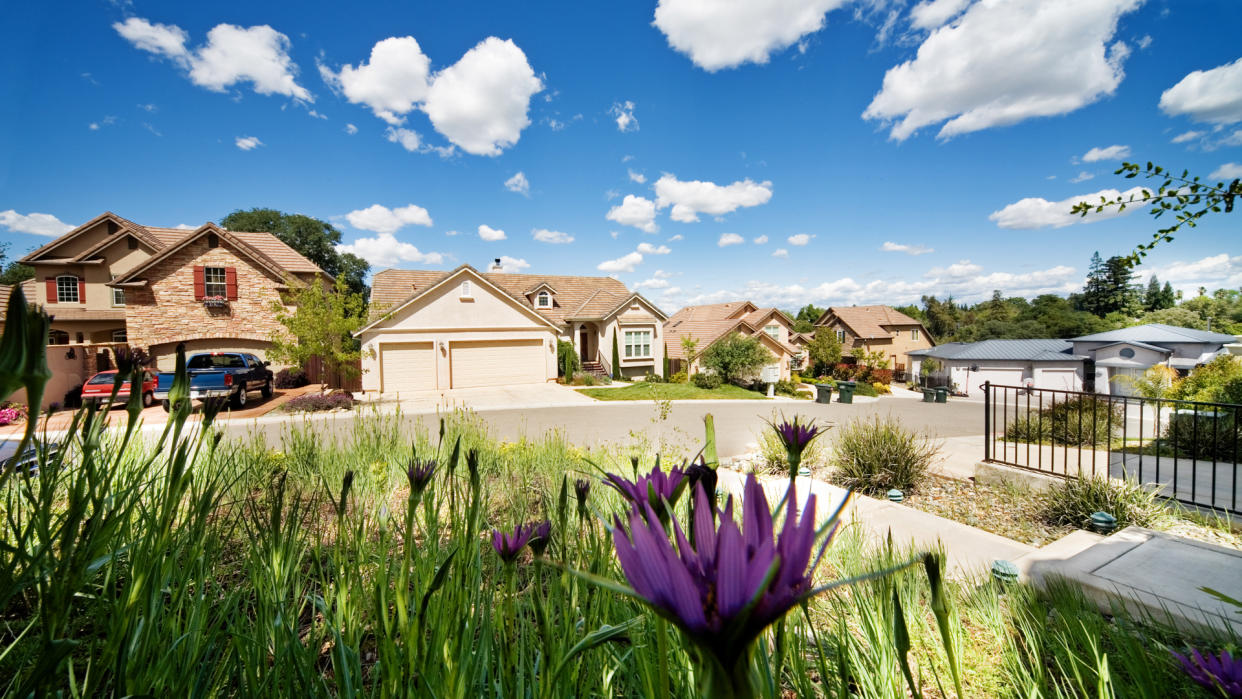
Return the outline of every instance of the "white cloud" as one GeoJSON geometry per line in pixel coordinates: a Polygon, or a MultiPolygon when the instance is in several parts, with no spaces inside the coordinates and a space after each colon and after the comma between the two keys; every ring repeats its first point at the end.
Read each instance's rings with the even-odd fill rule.
{"type": "Polygon", "coordinates": [[[807,35],[818,31],[823,27],[826,13],[844,4],[844,0],[757,0],[726,2],[707,0],[660,0],[655,11],[654,25],[664,33],[670,46],[689,57],[694,64],[707,71],[736,67],[747,62],[765,64],[773,52],[785,49],[807,35]]]}
{"type": "Polygon", "coordinates": [[[910,10],[911,26],[917,29],[926,30],[932,30],[942,26],[958,15],[970,4],[971,0],[924,0],[910,10]]]}
{"type": "Polygon", "coordinates": [[[772,254],[773,257],[784,258],[788,258],[789,254],[788,250],[784,248],[777,248],[772,254]]]}
{"type": "Polygon", "coordinates": [[[562,232],[545,229],[532,229],[532,236],[536,241],[553,244],[565,244],[572,243],[575,239],[573,236],[562,232]]]}
{"type": "Polygon", "coordinates": [[[1206,135],[1206,132],[1202,131],[1190,130],[1178,135],[1171,140],[1172,143],[1182,143],[1194,140],[1206,135]]]}
{"type": "Polygon", "coordinates": [[[470,154],[494,156],[518,142],[522,130],[530,123],[528,112],[531,97],[543,89],[543,83],[535,74],[522,50],[512,41],[489,37],[471,49],[455,64],[438,73],[431,84],[424,108],[436,130],[470,154]]]}
{"type": "Polygon", "coordinates": [[[1082,170],[1079,174],[1069,180],[1069,182],[1074,183],[1078,183],[1086,181],[1092,179],[1096,176],[1091,173],[1082,170]]]}
{"type": "Polygon", "coordinates": [[[387,140],[391,142],[398,143],[406,150],[412,152],[417,152],[421,144],[421,139],[418,133],[408,129],[396,127],[388,127],[385,133],[387,140]]]}
{"type": "Polygon", "coordinates": [[[670,282],[662,278],[651,278],[634,283],[631,287],[636,290],[645,288],[650,289],[666,289],[670,286],[670,282]]]}
{"type": "Polygon", "coordinates": [[[646,177],[642,174],[635,171],[631,169],[627,170],[629,179],[633,182],[640,184],[646,183],[646,177]]]}
{"type": "Polygon", "coordinates": [[[1127,199],[1133,195],[1141,195],[1143,187],[1136,187],[1123,192],[1113,189],[1107,189],[1088,194],[1080,195],[1053,202],[1040,197],[1028,197],[1011,204],[989,215],[989,220],[996,222],[999,227],[1009,229],[1036,229],[1050,226],[1056,229],[1078,223],[1087,223],[1130,214],[1137,209],[1132,206],[1121,212],[1117,207],[1109,207],[1098,213],[1093,212],[1084,217],[1070,212],[1074,205],[1082,201],[1099,202],[1102,197],[1111,200],[1120,196],[1127,199]]]}
{"type": "Polygon", "coordinates": [[[455,230],[449,230],[445,232],[445,235],[450,237],[459,235],[459,231],[455,230]]]}
{"type": "Polygon", "coordinates": [[[1080,158],[1085,162],[1090,162],[1119,160],[1131,156],[1131,148],[1127,145],[1114,145],[1103,148],[1097,147],[1092,148],[1080,158]]]}
{"type": "Polygon", "coordinates": [[[1210,179],[1227,181],[1242,177],[1242,164],[1230,162],[1222,165],[1212,172],[1209,176],[1210,179]]]}
{"type": "Polygon", "coordinates": [[[383,234],[391,234],[407,225],[431,226],[433,223],[428,211],[423,207],[411,204],[406,206],[390,209],[378,203],[364,209],[354,210],[345,215],[351,227],[383,234]]]}
{"type": "Polygon", "coordinates": [[[796,234],[788,237],[787,241],[790,245],[797,246],[804,246],[809,244],[810,240],[815,237],[814,235],[802,234],[796,234]]]}
{"type": "Polygon", "coordinates": [[[369,63],[359,63],[356,68],[347,64],[336,73],[321,63],[318,69],[325,82],[337,89],[352,103],[366,105],[377,116],[391,125],[399,125],[405,122],[405,115],[427,98],[430,61],[412,36],[386,38],[376,43],[372,49],[369,63]]]}
{"type": "Polygon", "coordinates": [[[189,224],[181,223],[173,227],[180,230],[195,230],[197,227],[189,224]]]}
{"type": "Polygon", "coordinates": [[[352,123],[347,123],[344,128],[345,132],[350,135],[354,135],[358,132],[358,128],[352,123]]]}
{"type": "Polygon", "coordinates": [[[924,276],[929,277],[941,277],[958,278],[977,275],[984,270],[980,265],[974,264],[969,260],[964,259],[947,267],[934,267],[927,272],[924,276]]]}
{"type": "Polygon", "coordinates": [[[235,143],[236,147],[244,151],[248,151],[260,146],[264,145],[259,138],[251,136],[243,136],[235,138],[235,143]]]}
{"type": "Polygon", "coordinates": [[[1145,50],[1150,47],[1154,39],[1149,34],[1141,37],[1136,43],[1140,50],[1145,50]]]}
{"type": "Polygon", "coordinates": [[[644,255],[665,255],[671,253],[671,249],[667,246],[663,245],[656,246],[646,242],[642,242],[637,247],[636,251],[644,255]]]}
{"type": "Polygon", "coordinates": [[[654,233],[658,231],[658,227],[654,222],[656,211],[656,203],[641,196],[626,195],[621,204],[611,208],[606,215],[606,219],[614,221],[621,224],[635,227],[648,233],[654,233]]]}
{"type": "Polygon", "coordinates": [[[529,182],[523,172],[519,171],[503,183],[505,188],[513,192],[521,194],[524,196],[529,196],[530,186],[529,182]]]}
{"type": "Polygon", "coordinates": [[[894,252],[902,252],[914,256],[935,252],[934,249],[921,245],[900,244],[887,241],[879,248],[883,251],[894,252]]]}
{"type": "Polygon", "coordinates": [[[1242,121],[1242,57],[1235,61],[1206,71],[1194,70],[1172,87],[1162,93],[1159,103],[1160,109],[1170,116],[1186,115],[1195,121],[1222,124],[1228,124],[1242,121]]]}
{"type": "Polygon", "coordinates": [[[678,242],[683,240],[684,236],[681,234],[676,234],[668,238],[667,242],[678,242]]]}
{"type": "Polygon", "coordinates": [[[882,87],[862,115],[891,126],[890,137],[901,142],[925,126],[945,122],[937,134],[941,139],[1038,117],[1066,114],[1114,93],[1124,76],[1122,65],[1130,50],[1121,41],[1111,43],[1120,16],[1138,7],[1142,0],[1015,0],[1008,2],[976,2],[956,21],[931,32],[912,59],[887,71],[882,87]]]}
{"type": "Polygon", "coordinates": [[[186,71],[191,82],[212,91],[221,92],[236,84],[249,82],[257,94],[286,96],[300,101],[313,102],[313,96],[296,81],[297,67],[289,56],[290,42],[287,36],[264,24],[246,28],[229,24],[220,24],[208,31],[206,43],[191,51],[187,46],[188,34],[176,25],[154,24],[143,18],[131,17],[112,25],[115,31],[137,48],[169,59],[186,71]]]}
{"type": "Polygon", "coordinates": [[[479,225],[477,230],[479,237],[485,241],[493,242],[496,241],[505,240],[507,236],[505,234],[503,230],[498,229],[494,229],[486,225],[479,225]]]}
{"type": "Polygon", "coordinates": [[[503,254],[500,259],[501,261],[500,266],[504,272],[515,273],[520,272],[532,266],[523,258],[514,258],[503,254]]]}
{"type": "Polygon", "coordinates": [[[680,181],[672,174],[665,174],[655,184],[656,206],[661,209],[671,206],[670,218],[680,222],[697,222],[699,212],[717,216],[732,212],[741,207],[752,207],[767,203],[772,195],[772,184],[768,181],[756,183],[749,179],[722,186],[709,181],[680,181]]]}
{"type": "Polygon", "coordinates": [[[98,123],[93,122],[88,124],[88,128],[93,131],[95,131],[99,130],[100,126],[98,123]]]}
{"type": "Polygon", "coordinates": [[[597,269],[601,271],[615,273],[625,272],[628,273],[634,272],[637,265],[643,261],[643,255],[637,252],[631,252],[617,259],[604,261],[597,265],[597,269]]]}
{"type": "Polygon", "coordinates": [[[761,235],[754,238],[752,242],[755,244],[760,245],[766,244],[769,240],[769,237],[766,235],[761,235]]]}
{"type": "Polygon", "coordinates": [[[734,233],[724,233],[719,238],[717,243],[719,247],[723,247],[742,244],[746,241],[742,236],[734,233]]]}
{"type": "Polygon", "coordinates": [[[376,267],[393,267],[403,262],[437,265],[444,261],[444,254],[436,252],[423,253],[415,246],[409,243],[399,241],[390,233],[382,233],[376,237],[358,239],[349,244],[336,246],[337,252],[357,255],[376,267]]]}
{"type": "Polygon", "coordinates": [[[618,130],[622,132],[635,131],[639,130],[639,123],[634,115],[635,105],[633,101],[627,101],[614,103],[609,112],[613,117],[614,115],[618,130]]]}
{"type": "Polygon", "coordinates": [[[0,225],[12,232],[49,236],[53,237],[60,236],[76,227],[63,222],[53,215],[41,213],[20,214],[11,209],[4,211],[0,211],[0,225]]]}

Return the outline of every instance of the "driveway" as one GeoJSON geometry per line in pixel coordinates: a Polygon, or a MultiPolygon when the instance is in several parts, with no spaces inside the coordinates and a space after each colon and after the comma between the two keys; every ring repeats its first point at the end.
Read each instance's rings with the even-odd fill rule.
{"type": "Polygon", "coordinates": [[[365,403],[372,403],[381,408],[397,406],[405,413],[436,413],[462,408],[477,410],[508,409],[518,406],[529,408],[569,407],[596,403],[596,401],[579,393],[571,388],[555,383],[519,384],[502,386],[419,391],[397,394],[374,394],[360,396],[365,403]]]}

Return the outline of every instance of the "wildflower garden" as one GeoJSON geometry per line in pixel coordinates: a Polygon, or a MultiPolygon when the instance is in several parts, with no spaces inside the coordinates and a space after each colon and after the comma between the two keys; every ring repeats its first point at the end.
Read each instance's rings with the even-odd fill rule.
{"type": "MultiPolygon", "coordinates": [[[[500,444],[471,413],[448,415],[434,432],[408,432],[398,415],[360,415],[345,437],[328,437],[310,420],[291,419],[279,445],[222,440],[211,409],[191,423],[183,369],[174,385],[172,419],[154,438],[107,426],[106,412],[84,407],[63,437],[40,437],[31,419],[19,455],[33,447],[35,459],[8,462],[0,477],[0,686],[5,696],[754,697],[1098,697],[1239,696],[1242,688],[1236,638],[1189,638],[1150,619],[1102,614],[1074,588],[946,580],[942,553],[868,541],[860,527],[807,496],[789,476],[773,503],[753,474],[739,493],[722,492],[710,427],[699,455],[683,463],[663,463],[658,454],[635,451],[582,452],[553,432],[527,442],[500,444]]],[[[21,303],[10,305],[0,370],[0,401],[21,385],[36,402],[45,376],[46,318],[21,303]]],[[[796,420],[771,426],[794,467],[818,435],[818,426],[796,420]]],[[[141,408],[137,395],[126,408],[134,418],[141,408]]]]}

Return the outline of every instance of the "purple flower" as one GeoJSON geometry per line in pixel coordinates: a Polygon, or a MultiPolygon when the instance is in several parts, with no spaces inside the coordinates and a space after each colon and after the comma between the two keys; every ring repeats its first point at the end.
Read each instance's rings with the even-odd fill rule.
{"type": "Polygon", "coordinates": [[[530,524],[524,525],[519,523],[511,534],[497,530],[493,530],[492,537],[492,546],[505,564],[512,564],[517,556],[528,543],[535,532],[535,526],[530,524]]]}
{"type": "Polygon", "coordinates": [[[816,424],[813,420],[805,423],[800,422],[800,418],[796,415],[792,421],[784,420],[778,424],[770,422],[769,423],[786,449],[792,479],[797,474],[803,452],[811,442],[825,431],[821,426],[816,424]]]}
{"type": "Polygon", "coordinates": [[[679,626],[691,641],[708,651],[726,672],[749,653],[750,646],[768,625],[780,619],[796,604],[817,592],[812,586],[813,573],[831,536],[831,531],[812,562],[816,539],[814,494],[808,498],[800,521],[797,516],[795,488],[791,482],[783,527],[776,538],[764,491],[752,474],[745,483],[741,528],[734,522],[732,497],[716,524],[710,497],[702,487],[695,488],[693,546],[674,519],[675,549],[649,502],[640,503],[629,513],[627,523],[617,517],[613,532],[614,546],[622,569],[633,590],[659,613],[679,626]]]}
{"type": "Polygon", "coordinates": [[[422,460],[415,457],[410,460],[407,473],[411,494],[415,496],[421,496],[433,479],[437,466],[437,461],[433,459],[422,460]]]}
{"type": "Polygon", "coordinates": [[[550,520],[543,520],[542,522],[529,524],[532,532],[529,545],[536,557],[542,556],[550,542],[551,524],[550,520]]]}
{"type": "Polygon", "coordinates": [[[1242,658],[1234,659],[1228,651],[1222,651],[1219,656],[1201,654],[1198,649],[1190,648],[1190,658],[1174,652],[1170,652],[1181,664],[1187,675],[1196,683],[1210,690],[1215,690],[1230,698],[1242,697],[1242,658]]]}
{"type": "Polygon", "coordinates": [[[650,504],[655,512],[663,519],[666,513],[661,501],[667,501],[670,506],[675,504],[687,484],[685,471],[679,468],[674,468],[667,473],[660,470],[658,463],[649,474],[637,476],[635,482],[614,474],[605,474],[604,482],[615,489],[624,497],[636,506],[650,504]]]}
{"type": "Polygon", "coordinates": [[[577,504],[577,511],[579,516],[584,518],[587,512],[586,505],[588,496],[591,486],[591,481],[584,479],[577,479],[574,483],[574,487],[577,504]]]}

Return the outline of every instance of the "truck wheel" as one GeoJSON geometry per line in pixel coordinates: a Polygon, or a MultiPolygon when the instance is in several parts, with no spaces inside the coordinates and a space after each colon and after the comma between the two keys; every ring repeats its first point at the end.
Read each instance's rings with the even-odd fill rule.
{"type": "Polygon", "coordinates": [[[261,389],[261,394],[264,399],[270,399],[273,395],[273,383],[271,379],[268,379],[261,389]]]}
{"type": "Polygon", "coordinates": [[[148,408],[155,404],[154,398],[152,393],[147,392],[142,394],[142,404],[144,408],[148,408]]]}
{"type": "Polygon", "coordinates": [[[246,405],[247,399],[247,393],[245,385],[239,387],[235,393],[230,398],[231,407],[235,409],[241,409],[246,405]]]}
{"type": "Polygon", "coordinates": [[[170,412],[171,407],[170,404],[170,400],[165,399],[161,401],[161,403],[163,409],[166,413],[170,412]]]}

